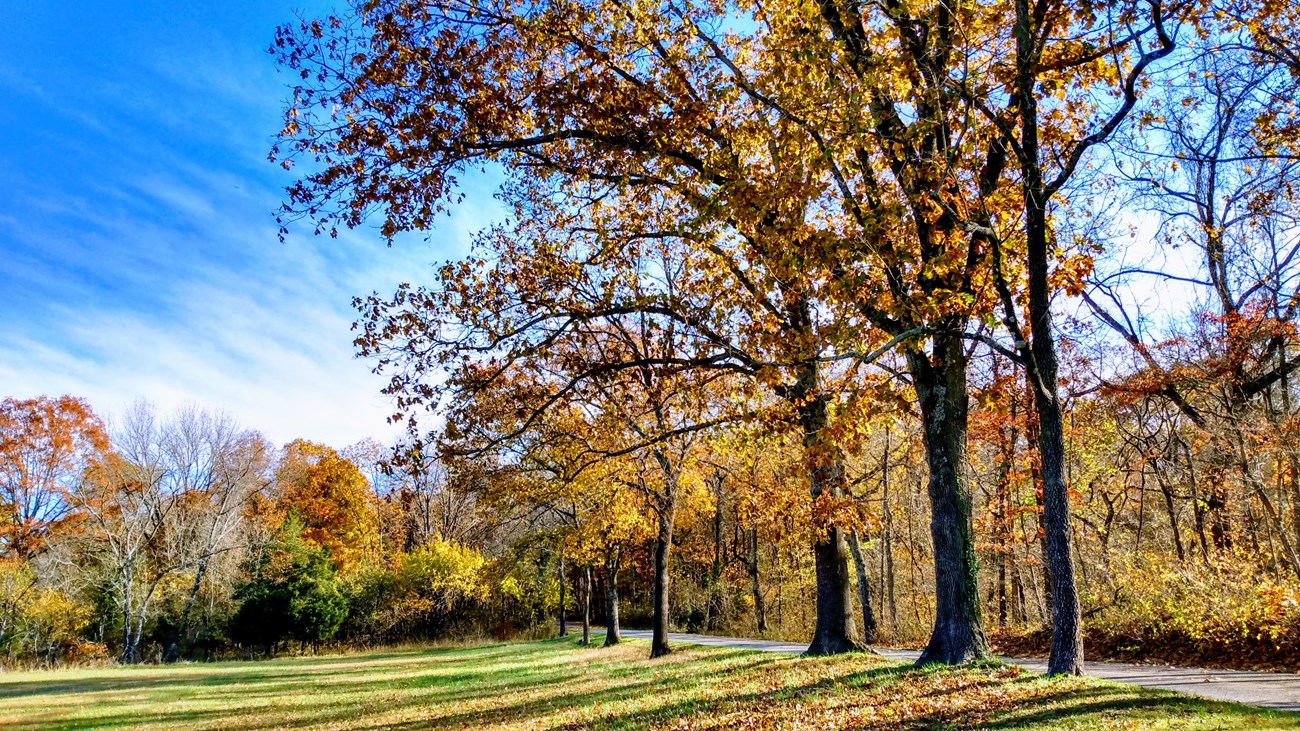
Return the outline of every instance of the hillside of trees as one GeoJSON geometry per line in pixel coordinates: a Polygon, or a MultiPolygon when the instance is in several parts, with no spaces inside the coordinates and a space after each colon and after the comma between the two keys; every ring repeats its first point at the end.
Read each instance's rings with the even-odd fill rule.
{"type": "Polygon", "coordinates": [[[428,234],[465,193],[460,178],[490,170],[510,215],[477,233],[471,254],[393,292],[358,297],[355,346],[380,375],[406,436],[396,445],[273,444],[216,412],[155,413],[143,404],[105,423],[74,397],[5,400],[0,433],[1,645],[9,662],[115,657],[127,662],[564,630],[562,618],[651,626],[653,657],[671,652],[669,627],[799,639],[818,655],[887,642],[923,645],[922,663],[978,661],[997,647],[1048,653],[1052,674],[1079,674],[1085,655],[1293,667],[1300,647],[1300,260],[1300,44],[1294,40],[1300,9],[1290,3],[1129,1],[669,3],[478,0],[376,0],[278,29],[270,51],[294,85],[272,158],[295,176],[280,215],[283,233],[304,225],[323,235],[374,224],[390,243],[428,234]]]}

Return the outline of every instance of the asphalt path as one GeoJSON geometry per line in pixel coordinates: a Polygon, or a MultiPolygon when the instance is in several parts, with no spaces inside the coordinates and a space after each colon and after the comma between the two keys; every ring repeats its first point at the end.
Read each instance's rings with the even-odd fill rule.
{"type": "MultiPolygon", "coordinates": [[[[1300,674],[1227,670],[1102,662],[1085,662],[1084,668],[1087,675],[1143,687],[1166,690],[1208,698],[1288,711],[1300,711],[1300,674]]],[[[680,633],[670,633],[669,642],[793,654],[803,653],[807,644],[680,633]]],[[[919,655],[919,651],[884,648],[874,648],[880,655],[898,662],[915,662],[919,655]]],[[[1015,664],[1035,672],[1046,672],[1047,660],[1028,658],[1000,658],[1005,662],[1015,664]]],[[[623,637],[650,639],[650,630],[621,630],[623,637]]]]}

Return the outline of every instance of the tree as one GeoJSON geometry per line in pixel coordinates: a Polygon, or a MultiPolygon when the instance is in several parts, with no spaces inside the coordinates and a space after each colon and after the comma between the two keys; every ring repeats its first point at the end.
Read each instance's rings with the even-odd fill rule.
{"type": "MultiPolygon", "coordinates": [[[[930,119],[910,128],[888,90],[898,85],[853,37],[843,41],[848,55],[817,40],[843,25],[830,5],[814,31],[796,7],[743,9],[759,19],[750,37],[704,32],[730,23],[704,7],[675,8],[661,17],[617,5],[516,7],[396,2],[358,8],[354,18],[306,22],[280,31],[274,49],[286,66],[303,74],[282,135],[284,149],[322,164],[290,189],[285,216],[307,215],[322,233],[382,212],[384,235],[426,228],[454,193],[456,174],[483,160],[506,164],[518,224],[487,234],[499,268],[470,298],[482,317],[452,318],[445,303],[480,282],[475,263],[444,269],[444,291],[400,290],[390,303],[372,297],[361,305],[373,326],[361,339],[364,352],[403,361],[404,369],[390,388],[406,411],[438,400],[439,389],[420,383],[423,371],[484,346],[508,352],[517,340],[562,338],[565,325],[605,313],[638,311],[673,320],[694,342],[684,365],[746,373],[785,401],[804,437],[812,498],[842,499],[843,465],[828,432],[841,374],[827,366],[845,359],[875,360],[878,345],[907,345],[909,368],[929,426],[938,564],[944,576],[932,659],[959,661],[985,653],[975,594],[968,491],[962,475],[965,407],[965,325],[989,299],[972,268],[982,260],[980,237],[968,236],[954,216],[936,215],[932,192],[951,189],[948,160],[978,158],[968,147],[931,156],[930,119]],[[649,242],[674,248],[699,276],[688,288],[628,299],[618,257],[649,242]],[[547,66],[551,53],[563,54],[572,71],[558,78],[528,70],[547,66]],[[888,117],[845,138],[844,116],[888,117]],[[503,71],[443,76],[428,70],[465,67],[503,71]],[[793,58],[770,51],[811,44],[810,53],[793,58]],[[492,334],[473,344],[463,335],[479,325],[492,334]],[[388,119],[400,114],[416,133],[399,132],[388,119]],[[330,118],[315,114],[321,108],[347,109],[330,118]],[[576,243],[583,255],[564,258],[576,243]],[[829,79],[855,79],[851,88],[829,79]]],[[[819,620],[810,651],[833,652],[854,648],[844,528],[827,524],[817,535],[819,620]]],[[[995,163],[981,181],[998,180],[1002,167],[995,163]]]]}
{"type": "Polygon", "coordinates": [[[245,508],[249,500],[267,486],[271,447],[259,433],[242,430],[229,416],[188,407],[178,412],[164,428],[161,445],[169,470],[176,474],[177,519],[173,539],[181,544],[179,550],[194,575],[175,625],[174,635],[165,648],[163,658],[168,662],[178,660],[182,642],[190,629],[191,615],[212,565],[225,553],[237,548],[238,532],[245,520],[245,508]]]}
{"type": "MultiPolygon", "coordinates": [[[[461,371],[450,381],[468,383],[451,414],[453,449],[465,453],[505,452],[537,489],[524,499],[556,516],[569,531],[580,527],[614,496],[609,481],[637,492],[656,518],[652,658],[668,654],[669,588],[668,568],[678,507],[687,485],[686,475],[699,434],[717,421],[710,397],[723,381],[721,373],[702,378],[698,372],[656,368],[652,363],[676,359],[679,345],[674,331],[645,316],[609,317],[583,332],[582,348],[549,351],[517,364],[509,375],[476,383],[474,370],[461,371]],[[641,369],[619,370],[556,394],[554,372],[574,367],[565,361],[587,367],[603,362],[640,362],[641,369]],[[628,457],[634,467],[619,475],[615,460],[628,457]]],[[[561,570],[568,545],[561,540],[561,570]]],[[[605,550],[617,550],[617,540],[604,546],[605,550]]],[[[588,556],[583,575],[595,557],[588,556]]]]}
{"type": "Polygon", "coordinates": [[[78,512],[85,516],[87,530],[82,538],[84,553],[95,559],[106,574],[106,582],[121,618],[122,630],[120,658],[125,663],[137,663],[139,648],[157,591],[164,580],[187,566],[180,544],[171,539],[183,533],[177,521],[184,473],[170,470],[162,446],[161,430],[154,407],[144,402],[136,402],[127,410],[113,436],[114,450],[89,467],[71,498],[78,512]]]}
{"type": "Polygon", "coordinates": [[[279,528],[273,541],[257,550],[250,558],[246,569],[250,578],[235,594],[241,601],[240,608],[232,620],[232,637],[248,646],[261,645],[267,654],[271,654],[277,644],[289,638],[317,647],[336,633],[347,614],[347,598],[341,590],[332,559],[323,547],[311,543],[303,537],[304,526],[291,515],[279,528]]]}
{"type": "Polygon", "coordinates": [[[1166,28],[1169,13],[1159,0],[1134,5],[1122,11],[1123,26],[1117,29],[1112,16],[1067,4],[1035,3],[1019,0],[1015,4],[1013,82],[1002,127],[1005,142],[1019,163],[1023,201],[1024,267],[1027,277],[1027,327],[1022,326],[1000,263],[995,270],[1004,305],[1004,319],[1031,382],[1038,419],[1038,450],[1043,488],[1045,542],[1052,587],[1053,639],[1049,668],[1050,674],[1081,674],[1083,657],[1080,610],[1074,574],[1062,416],[1056,347],[1052,328],[1051,299],[1061,285],[1051,281],[1052,237],[1048,209],[1051,199],[1066,185],[1089,149],[1107,139],[1138,102],[1138,86],[1150,66],[1172,52],[1175,43],[1166,28]],[[1100,110],[1085,101],[1082,112],[1061,115],[1056,103],[1041,103],[1044,85],[1059,86],[1083,99],[1101,84],[1117,90],[1121,101],[1112,110],[1100,110]],[[1071,77],[1064,73],[1093,65],[1098,47],[1117,57],[1128,56],[1127,69],[1118,63],[1095,79],[1091,71],[1071,77]],[[1069,41],[1055,41],[1062,28],[1069,28],[1069,41]]]}
{"type": "Polygon", "coordinates": [[[68,395],[59,398],[41,397],[25,400],[6,398],[0,405],[0,556],[27,560],[43,549],[50,533],[69,518],[73,506],[67,497],[88,465],[101,457],[109,448],[108,435],[102,422],[93,412],[86,401],[68,395]]]}
{"type": "Polygon", "coordinates": [[[375,501],[368,482],[354,463],[340,455],[332,448],[303,440],[296,440],[287,445],[276,469],[275,478],[278,505],[282,510],[298,515],[302,522],[304,540],[325,548],[340,571],[346,573],[374,550],[377,533],[375,501]]]}

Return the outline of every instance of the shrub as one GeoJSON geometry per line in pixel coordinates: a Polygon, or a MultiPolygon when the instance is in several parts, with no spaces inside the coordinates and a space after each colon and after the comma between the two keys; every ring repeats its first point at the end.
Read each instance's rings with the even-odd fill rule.
{"type": "Polygon", "coordinates": [[[1168,661],[1238,666],[1271,665],[1294,666],[1300,654],[1300,596],[1292,582],[1281,581],[1248,557],[1226,553],[1208,561],[1182,564],[1137,555],[1113,561],[1111,582],[1085,601],[1092,608],[1085,623],[1087,638],[1096,653],[1120,658],[1155,657],[1168,661]]]}

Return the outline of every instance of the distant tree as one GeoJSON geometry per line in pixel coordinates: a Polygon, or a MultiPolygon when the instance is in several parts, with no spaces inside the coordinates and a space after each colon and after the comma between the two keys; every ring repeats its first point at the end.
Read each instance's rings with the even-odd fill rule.
{"type": "Polygon", "coordinates": [[[179,516],[184,482],[179,471],[170,468],[162,447],[163,429],[152,406],[138,401],[129,408],[113,434],[114,451],[90,466],[70,498],[85,521],[85,530],[78,540],[83,567],[100,572],[95,580],[107,589],[122,621],[120,658],[127,663],[137,662],[140,642],[151,614],[158,589],[167,578],[188,567],[179,539],[183,532],[179,516]]]}
{"type": "Polygon", "coordinates": [[[367,480],[356,464],[329,447],[303,440],[295,440],[286,446],[275,474],[277,501],[282,512],[296,514],[301,521],[303,538],[308,542],[326,549],[340,571],[347,572],[376,548],[378,532],[375,498],[367,480]]]}
{"type": "Polygon", "coordinates": [[[44,396],[28,400],[6,399],[0,403],[0,555],[26,560],[42,549],[50,532],[69,517],[72,506],[67,494],[76,484],[87,465],[108,450],[109,440],[104,425],[85,400],[67,396],[52,398],[44,396]]]}
{"type": "Polygon", "coordinates": [[[180,645],[190,627],[192,612],[214,562],[223,554],[238,548],[239,530],[245,522],[245,505],[266,486],[271,447],[260,434],[242,429],[230,418],[222,414],[186,407],[169,421],[164,431],[163,446],[169,466],[177,475],[178,521],[172,539],[181,543],[178,549],[193,572],[193,578],[178,617],[174,623],[174,634],[164,650],[164,661],[174,661],[179,657],[180,645]]]}
{"type": "Polygon", "coordinates": [[[293,639],[315,647],[334,636],[347,615],[348,601],[341,588],[334,565],[324,548],[305,540],[303,523],[292,514],[281,526],[272,541],[256,550],[246,564],[248,579],[235,593],[241,605],[231,621],[231,637],[248,647],[261,646],[268,655],[283,641],[293,639]]]}

